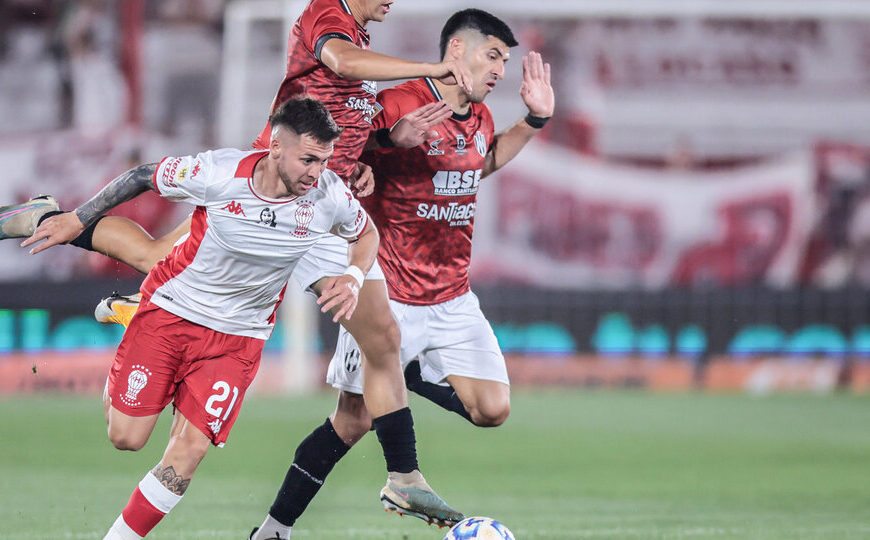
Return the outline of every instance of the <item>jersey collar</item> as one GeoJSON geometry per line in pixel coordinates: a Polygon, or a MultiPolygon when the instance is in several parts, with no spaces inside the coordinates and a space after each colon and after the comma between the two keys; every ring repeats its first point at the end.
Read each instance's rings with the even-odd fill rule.
{"type": "MultiPolygon", "coordinates": [[[[435,99],[439,101],[443,99],[443,98],[436,86],[431,78],[425,76],[424,80],[430,91],[435,99]]],[[[471,118],[472,112],[470,106],[468,112],[464,114],[459,114],[453,111],[452,119],[459,121],[465,121],[471,118]]]]}

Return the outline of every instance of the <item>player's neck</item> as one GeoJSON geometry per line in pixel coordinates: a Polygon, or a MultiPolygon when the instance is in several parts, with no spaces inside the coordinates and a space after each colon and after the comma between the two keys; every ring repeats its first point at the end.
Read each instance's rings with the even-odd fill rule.
{"type": "Polygon", "coordinates": [[[363,11],[361,3],[357,0],[346,0],[347,5],[349,8],[355,20],[359,26],[365,28],[369,20],[364,18],[362,14],[363,11]]]}
{"type": "Polygon", "coordinates": [[[258,161],[253,172],[253,187],[259,195],[272,199],[290,198],[291,194],[287,190],[285,185],[281,180],[277,170],[277,164],[268,156],[258,161]]]}
{"type": "Polygon", "coordinates": [[[450,105],[453,112],[460,115],[464,115],[468,113],[471,103],[466,93],[457,85],[448,85],[436,80],[432,80],[442,98],[450,105]]]}

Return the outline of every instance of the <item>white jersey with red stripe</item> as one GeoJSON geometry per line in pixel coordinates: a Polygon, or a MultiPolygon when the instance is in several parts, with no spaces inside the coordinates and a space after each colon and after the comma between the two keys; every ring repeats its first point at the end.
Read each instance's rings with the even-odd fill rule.
{"type": "Polygon", "coordinates": [[[189,235],[152,269],[142,286],[141,292],[158,306],[182,318],[223,333],[267,339],[273,328],[276,309],[282,298],[286,283],[298,260],[323,236],[332,233],[351,240],[362,232],[369,218],[339,177],[331,171],[325,170],[315,186],[305,196],[282,199],[271,199],[256,192],[252,178],[255,164],[269,152],[221,149],[192,156],[165,158],[154,174],[154,188],[164,198],[196,204],[189,235]]]}

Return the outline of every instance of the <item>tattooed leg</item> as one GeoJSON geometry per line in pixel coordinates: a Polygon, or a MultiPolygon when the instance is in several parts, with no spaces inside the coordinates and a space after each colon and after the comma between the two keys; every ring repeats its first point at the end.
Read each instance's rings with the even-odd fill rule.
{"type": "Polygon", "coordinates": [[[183,495],[190,483],[190,478],[186,479],[179,474],[176,473],[173,466],[169,466],[163,467],[160,463],[152,469],[151,474],[156,477],[160,484],[173,493],[177,495],[183,495]]]}

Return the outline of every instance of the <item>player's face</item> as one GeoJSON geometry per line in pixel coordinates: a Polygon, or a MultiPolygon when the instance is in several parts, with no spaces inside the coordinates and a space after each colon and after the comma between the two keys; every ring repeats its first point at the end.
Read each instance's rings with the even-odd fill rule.
{"type": "Polygon", "coordinates": [[[287,129],[281,129],[277,131],[271,150],[276,160],[278,174],[287,191],[293,196],[303,196],[308,193],[325,169],[328,160],[333,152],[333,142],[324,143],[307,134],[298,135],[287,129]]]}
{"type": "Polygon", "coordinates": [[[383,22],[390,10],[394,0],[363,0],[362,7],[365,11],[363,18],[368,21],[383,22]]]}
{"type": "Polygon", "coordinates": [[[503,41],[492,36],[483,36],[478,34],[478,37],[470,40],[465,51],[464,59],[470,70],[473,80],[473,90],[469,98],[472,103],[482,103],[486,97],[495,87],[497,81],[504,78],[505,70],[505,63],[509,60],[510,49],[503,41]]]}

